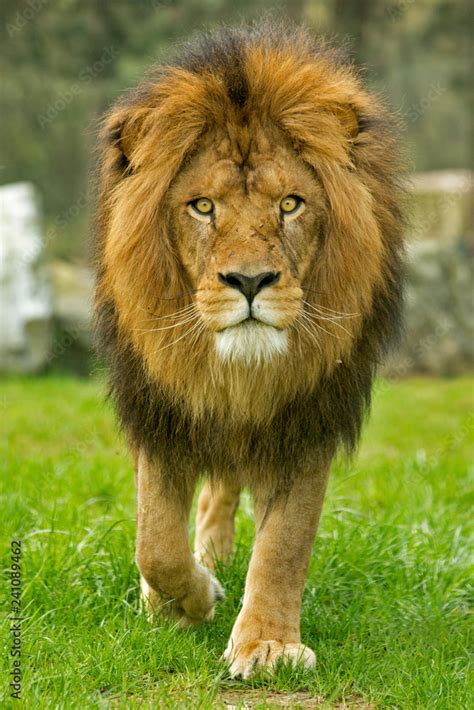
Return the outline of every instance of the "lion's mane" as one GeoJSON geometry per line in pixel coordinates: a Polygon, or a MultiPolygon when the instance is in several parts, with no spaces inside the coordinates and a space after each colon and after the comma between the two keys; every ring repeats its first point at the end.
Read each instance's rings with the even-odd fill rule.
{"type": "MultiPolygon", "coordinates": [[[[332,455],[341,444],[349,453],[357,442],[365,410],[369,407],[375,369],[400,331],[402,230],[400,170],[395,141],[384,107],[363,89],[357,71],[335,51],[313,41],[306,31],[289,31],[267,24],[250,30],[234,29],[200,36],[197,41],[184,46],[174,62],[154,70],[144,84],[116,104],[105,119],[100,156],[100,179],[96,229],[97,263],[96,313],[99,351],[110,369],[111,389],[121,422],[133,447],[143,447],[151,454],[166,450],[167,471],[179,488],[178,476],[206,470],[223,475],[239,469],[250,469],[289,485],[301,466],[318,456],[332,455]],[[335,365],[334,339],[321,340],[323,366],[316,385],[309,391],[295,386],[294,392],[266,422],[236,421],[211,408],[195,417],[181,393],[169,389],[154,376],[130,329],[134,315],[124,314],[113,296],[122,281],[133,277],[137,295],[133,308],[148,308],[152,292],[158,295],[153,308],[183,306],[190,290],[173,248],[169,225],[158,211],[176,174],[195,152],[206,127],[225,124],[247,111],[256,114],[262,124],[273,122],[289,137],[297,154],[319,174],[330,206],[330,224],[306,296],[316,301],[324,293],[326,308],[357,307],[362,315],[348,355],[335,365]],[[378,261],[366,246],[371,230],[379,230],[383,247],[378,261]],[[349,146],[341,139],[340,124],[346,122],[353,137],[349,146]],[[123,236],[110,241],[110,232],[120,230],[123,236]]],[[[165,353],[172,368],[185,368],[189,359],[186,346],[175,355],[165,353]]],[[[312,363],[303,359],[291,371],[294,378],[312,363]]]]}

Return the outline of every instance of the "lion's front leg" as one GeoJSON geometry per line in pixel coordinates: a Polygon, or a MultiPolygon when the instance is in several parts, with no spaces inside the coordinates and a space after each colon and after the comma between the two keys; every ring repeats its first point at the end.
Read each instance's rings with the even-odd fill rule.
{"type": "Polygon", "coordinates": [[[247,678],[258,667],[272,668],[279,658],[292,663],[300,662],[307,667],[314,667],[315,656],[312,650],[301,643],[300,634],[300,608],[312,544],[320,516],[328,475],[328,466],[316,475],[305,475],[295,483],[289,494],[276,500],[268,510],[269,492],[259,490],[256,496],[255,505],[257,529],[256,539],[247,577],[243,605],[236,621],[224,656],[230,666],[231,675],[247,678]]]}
{"type": "Polygon", "coordinates": [[[190,549],[188,537],[188,517],[192,498],[193,488],[175,493],[163,483],[161,465],[155,461],[151,462],[142,451],[139,456],[137,470],[138,499],[136,560],[141,574],[141,586],[143,599],[150,612],[161,610],[178,618],[182,627],[212,618],[216,601],[223,597],[223,591],[219,583],[204,567],[197,563],[190,549]]]}
{"type": "Polygon", "coordinates": [[[205,483],[199,497],[196,516],[195,556],[209,568],[213,570],[215,559],[226,561],[233,552],[234,530],[234,520],[239,501],[241,487],[239,483],[232,483],[226,481],[212,484],[208,482],[205,483]]]}

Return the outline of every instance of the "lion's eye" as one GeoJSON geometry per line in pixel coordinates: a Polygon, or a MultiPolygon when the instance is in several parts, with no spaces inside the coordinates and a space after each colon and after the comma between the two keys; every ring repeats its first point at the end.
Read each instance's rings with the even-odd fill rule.
{"type": "Polygon", "coordinates": [[[300,210],[304,203],[304,200],[296,195],[288,195],[281,200],[280,205],[280,211],[284,216],[289,215],[294,215],[300,210]]]}
{"type": "Polygon", "coordinates": [[[189,207],[196,213],[201,216],[211,216],[214,211],[214,203],[209,198],[203,197],[194,200],[189,203],[189,207]]]}

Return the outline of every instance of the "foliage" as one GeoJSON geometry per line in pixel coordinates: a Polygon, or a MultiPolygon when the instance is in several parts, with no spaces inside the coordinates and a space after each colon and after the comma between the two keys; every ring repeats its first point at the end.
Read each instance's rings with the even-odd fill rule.
{"type": "MultiPolygon", "coordinates": [[[[280,669],[273,680],[261,678],[246,684],[230,681],[219,659],[241,600],[252,532],[248,498],[239,512],[237,553],[231,564],[218,570],[228,597],[219,606],[214,622],[192,631],[180,631],[168,624],[149,624],[138,611],[138,576],[133,562],[135,502],[132,469],[99,383],[60,378],[4,380],[5,446],[2,456],[1,540],[22,537],[25,620],[23,624],[23,698],[25,707],[45,708],[144,707],[240,707],[252,698],[258,707],[270,707],[273,700],[300,707],[346,700],[355,707],[430,708],[444,710],[473,707],[474,696],[469,685],[468,649],[472,644],[469,535],[472,531],[472,380],[379,382],[373,415],[356,462],[335,465],[306,586],[302,622],[303,639],[315,648],[319,662],[315,673],[280,669]]],[[[9,547],[2,546],[2,569],[10,567],[9,547]]],[[[0,705],[9,707],[5,681],[0,688],[0,705]]],[[[5,680],[11,658],[4,652],[5,680]]],[[[2,629],[8,649],[8,627],[2,629]]]]}

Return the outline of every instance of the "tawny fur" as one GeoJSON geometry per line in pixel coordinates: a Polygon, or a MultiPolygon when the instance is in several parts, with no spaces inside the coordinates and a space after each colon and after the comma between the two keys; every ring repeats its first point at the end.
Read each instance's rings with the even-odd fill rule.
{"type": "Polygon", "coordinates": [[[187,539],[187,517],[196,481],[205,472],[214,484],[203,491],[198,512],[197,552],[210,565],[213,551],[224,558],[232,549],[233,517],[241,486],[249,485],[256,498],[258,532],[242,609],[226,654],[234,674],[248,675],[255,662],[271,665],[280,655],[312,665],[315,655],[299,642],[299,607],[310,550],[320,513],[330,460],[340,445],[351,451],[356,444],[378,363],[400,331],[402,224],[400,207],[399,164],[386,113],[380,102],[365,90],[355,69],[305,33],[267,25],[249,30],[229,30],[204,37],[184,49],[174,63],[157,68],[143,85],[114,106],[104,121],[97,226],[97,274],[96,307],[100,350],[111,369],[111,387],[121,421],[136,457],[139,498],[137,560],[143,576],[142,587],[152,607],[164,600],[187,624],[210,616],[220,586],[191,556],[187,539]],[[251,321],[240,322],[249,308],[243,296],[220,278],[230,272],[279,274],[276,283],[255,296],[251,321]],[[288,219],[279,212],[280,199],[294,192],[305,197],[299,217],[288,219]],[[216,206],[214,219],[196,217],[189,203],[199,197],[211,198],[216,206]]]}

